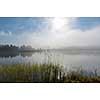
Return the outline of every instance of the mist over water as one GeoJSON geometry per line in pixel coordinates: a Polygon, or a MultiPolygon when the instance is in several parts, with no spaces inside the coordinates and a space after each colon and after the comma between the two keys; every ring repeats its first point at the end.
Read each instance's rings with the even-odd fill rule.
{"type": "Polygon", "coordinates": [[[72,50],[73,51],[65,50],[48,50],[50,51],[34,52],[26,52],[22,53],[10,54],[3,54],[1,55],[0,53],[0,65],[3,65],[8,64],[6,65],[13,64],[27,64],[25,65],[30,64],[30,65],[35,64],[42,64],[46,63],[47,64],[51,63],[55,64],[59,64],[63,66],[68,70],[72,69],[73,68],[77,68],[81,67],[86,70],[89,71],[91,71],[95,69],[99,69],[97,70],[100,71],[100,51],[98,50],[72,50]]]}

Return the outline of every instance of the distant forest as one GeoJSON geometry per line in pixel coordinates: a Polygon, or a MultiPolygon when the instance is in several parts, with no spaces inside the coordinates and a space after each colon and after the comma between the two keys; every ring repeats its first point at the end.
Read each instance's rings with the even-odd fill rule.
{"type": "Polygon", "coordinates": [[[19,47],[14,45],[0,45],[0,52],[15,52],[28,51],[34,51],[35,49],[30,46],[27,46],[23,45],[19,47]]]}

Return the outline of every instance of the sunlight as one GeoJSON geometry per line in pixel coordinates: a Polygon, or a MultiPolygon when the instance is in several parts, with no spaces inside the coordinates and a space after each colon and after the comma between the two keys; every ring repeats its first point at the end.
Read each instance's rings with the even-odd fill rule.
{"type": "Polygon", "coordinates": [[[52,23],[52,27],[54,30],[58,30],[63,28],[68,22],[69,20],[66,18],[55,17],[54,19],[53,17],[52,23]]]}

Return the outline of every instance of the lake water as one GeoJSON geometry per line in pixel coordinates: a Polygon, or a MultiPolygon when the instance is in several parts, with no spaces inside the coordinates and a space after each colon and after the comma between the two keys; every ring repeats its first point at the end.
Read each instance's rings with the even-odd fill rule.
{"type": "Polygon", "coordinates": [[[98,50],[90,50],[92,51],[86,50],[75,50],[77,51],[73,50],[74,51],[68,50],[53,50],[51,51],[35,52],[33,53],[31,52],[12,54],[13,53],[9,54],[11,53],[4,54],[6,53],[2,54],[1,52],[0,57],[0,65],[9,64],[31,64],[36,63],[40,64],[45,63],[50,63],[63,65],[66,69],[81,67],[87,70],[99,69],[98,70],[99,72],[100,66],[100,51],[98,50]]]}

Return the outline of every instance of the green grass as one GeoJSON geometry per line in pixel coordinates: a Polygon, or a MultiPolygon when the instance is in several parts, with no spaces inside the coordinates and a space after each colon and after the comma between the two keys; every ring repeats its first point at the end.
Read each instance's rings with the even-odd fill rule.
{"type": "Polygon", "coordinates": [[[45,83],[43,82],[56,83],[60,83],[58,82],[64,83],[65,81],[65,83],[69,82],[76,83],[81,83],[88,82],[92,83],[96,82],[100,82],[100,77],[98,76],[96,71],[95,70],[93,75],[85,75],[82,69],[75,71],[70,71],[65,73],[63,67],[59,65],[47,64],[41,64],[25,65],[17,64],[15,65],[0,65],[0,82],[30,82],[28,83],[38,82],[45,83]]]}

